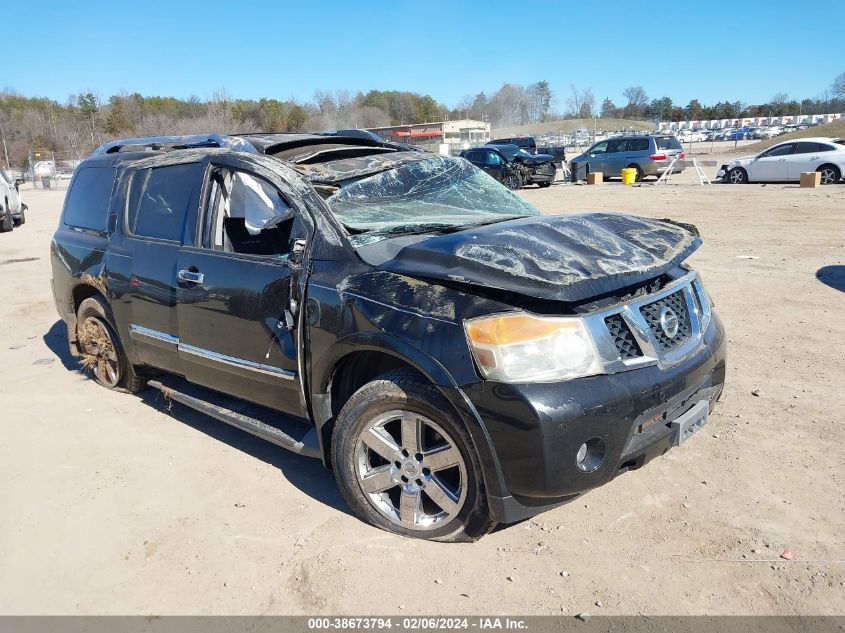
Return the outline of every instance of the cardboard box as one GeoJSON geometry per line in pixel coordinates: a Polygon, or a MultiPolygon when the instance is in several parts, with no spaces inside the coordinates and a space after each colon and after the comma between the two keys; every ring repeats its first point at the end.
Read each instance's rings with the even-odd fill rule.
{"type": "Polygon", "coordinates": [[[591,172],[587,174],[587,185],[599,185],[603,183],[603,172],[591,172]]]}
{"type": "Polygon", "coordinates": [[[800,174],[800,187],[802,188],[806,187],[813,188],[821,186],[821,172],[806,172],[800,174]]]}

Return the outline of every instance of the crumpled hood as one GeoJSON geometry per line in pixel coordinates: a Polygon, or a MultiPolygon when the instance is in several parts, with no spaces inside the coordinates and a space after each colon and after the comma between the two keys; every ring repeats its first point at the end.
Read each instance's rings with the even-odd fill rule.
{"type": "Polygon", "coordinates": [[[577,302],[656,277],[683,262],[701,243],[700,238],[680,226],[669,222],[611,213],[591,213],[569,216],[541,216],[518,219],[419,240],[400,247],[393,239],[363,247],[358,252],[366,259],[378,259],[377,268],[410,276],[470,284],[550,300],[577,302]],[[384,242],[394,242],[393,250],[384,242]]]}

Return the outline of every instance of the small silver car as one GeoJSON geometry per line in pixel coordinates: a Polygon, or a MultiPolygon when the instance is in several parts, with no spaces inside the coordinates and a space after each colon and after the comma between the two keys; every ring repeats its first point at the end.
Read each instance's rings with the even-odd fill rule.
{"type": "MultiPolygon", "coordinates": [[[[677,155],[679,160],[684,158],[683,147],[676,137],[671,135],[631,135],[611,138],[597,142],[581,155],[574,158],[571,163],[584,162],[588,165],[587,172],[602,172],[605,178],[621,177],[621,170],[625,168],[633,168],[637,170],[637,182],[648,176],[660,177],[667,169],[677,155]]],[[[679,173],[684,170],[683,164],[676,163],[672,169],[672,173],[679,173]]]]}

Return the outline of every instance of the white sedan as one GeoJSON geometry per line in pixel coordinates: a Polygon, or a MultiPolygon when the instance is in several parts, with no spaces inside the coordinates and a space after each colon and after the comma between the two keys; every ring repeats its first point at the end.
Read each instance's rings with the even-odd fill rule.
{"type": "Polygon", "coordinates": [[[723,166],[717,175],[724,182],[735,184],[754,182],[777,182],[800,181],[800,173],[820,171],[822,184],[832,184],[840,181],[845,171],[845,146],[839,145],[829,138],[818,138],[804,138],[780,143],[769,148],[758,155],[738,158],[723,166]]]}

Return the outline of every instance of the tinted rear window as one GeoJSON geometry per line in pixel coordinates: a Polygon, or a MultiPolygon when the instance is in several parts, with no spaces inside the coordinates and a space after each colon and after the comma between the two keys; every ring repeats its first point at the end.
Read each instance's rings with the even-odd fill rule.
{"type": "Polygon", "coordinates": [[[105,231],[107,224],[107,218],[115,175],[115,170],[110,167],[90,167],[80,169],[74,178],[67,195],[63,216],[63,221],[65,225],[101,231],[105,231]]]}
{"type": "Polygon", "coordinates": [[[675,136],[668,136],[666,137],[655,137],[656,144],[658,149],[663,150],[679,150],[683,149],[682,146],[675,136]]]}
{"type": "Polygon", "coordinates": [[[649,140],[646,138],[634,138],[628,140],[628,151],[649,151],[649,140]]]}
{"type": "Polygon", "coordinates": [[[176,241],[181,241],[187,212],[192,202],[196,202],[199,189],[202,183],[203,167],[201,163],[194,163],[140,170],[134,173],[130,183],[127,201],[127,220],[129,232],[137,236],[176,241]]]}

